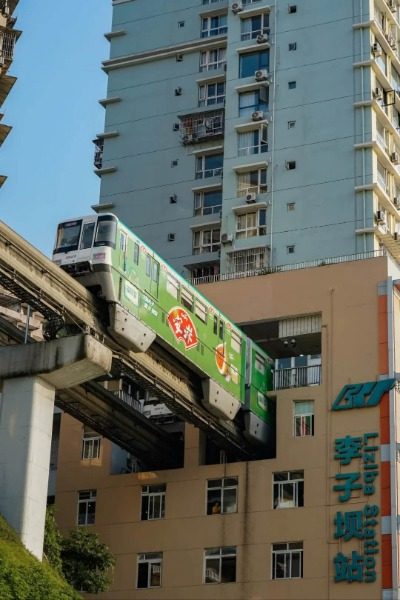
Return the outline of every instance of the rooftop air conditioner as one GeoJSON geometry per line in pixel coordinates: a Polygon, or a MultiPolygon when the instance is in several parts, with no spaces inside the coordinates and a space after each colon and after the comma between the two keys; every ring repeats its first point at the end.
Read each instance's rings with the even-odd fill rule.
{"type": "Polygon", "coordinates": [[[231,9],[234,14],[236,14],[242,11],[243,10],[243,6],[241,2],[236,2],[231,5],[231,9]]]}
{"type": "Polygon", "coordinates": [[[234,238],[233,234],[229,233],[222,233],[221,236],[221,243],[224,244],[232,243],[234,238]]]}
{"type": "Polygon", "coordinates": [[[390,159],[393,164],[398,165],[400,162],[400,157],[399,153],[395,151],[396,152],[392,152],[390,156],[390,159]]]}
{"type": "Polygon", "coordinates": [[[382,49],[378,42],[374,42],[376,43],[372,44],[371,50],[375,57],[376,56],[381,56],[382,54],[382,49]]]}
{"type": "Polygon", "coordinates": [[[264,112],[260,110],[258,111],[254,111],[252,114],[252,120],[255,121],[259,121],[264,119],[264,112]]]}
{"type": "Polygon", "coordinates": [[[256,81],[263,81],[267,80],[268,77],[268,73],[267,69],[260,69],[254,72],[256,73],[254,74],[256,81]]]}
{"type": "Polygon", "coordinates": [[[377,222],[382,224],[386,222],[386,212],[383,210],[381,209],[376,211],[376,220],[377,222]]]}
{"type": "Polygon", "coordinates": [[[268,35],[266,34],[258,34],[256,40],[258,44],[266,43],[268,40],[268,35]]]}
{"type": "Polygon", "coordinates": [[[256,193],[252,192],[248,192],[250,193],[247,193],[245,198],[246,202],[246,203],[251,204],[256,202],[257,201],[257,197],[256,193]]]}

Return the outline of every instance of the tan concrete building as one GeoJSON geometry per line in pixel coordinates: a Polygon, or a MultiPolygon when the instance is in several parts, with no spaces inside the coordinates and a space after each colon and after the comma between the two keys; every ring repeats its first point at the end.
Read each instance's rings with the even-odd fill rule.
{"type": "Polygon", "coordinates": [[[154,599],[161,600],[213,599],[358,599],[399,598],[399,545],[397,520],[399,512],[398,441],[398,395],[394,381],[400,369],[400,354],[396,349],[400,338],[400,270],[388,257],[379,257],[231,280],[203,286],[202,291],[263,346],[275,360],[276,434],[276,458],[247,462],[206,463],[205,436],[191,425],[186,425],[184,466],[174,470],[122,473],[116,466],[111,444],[70,417],[63,416],[61,424],[56,501],[58,519],[63,531],[82,524],[99,533],[117,558],[111,591],[98,596],[110,600],[154,599]]]}

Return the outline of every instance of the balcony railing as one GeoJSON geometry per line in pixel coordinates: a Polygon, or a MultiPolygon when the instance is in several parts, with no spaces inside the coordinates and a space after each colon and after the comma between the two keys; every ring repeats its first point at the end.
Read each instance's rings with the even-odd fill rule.
{"type": "Polygon", "coordinates": [[[182,122],[180,127],[182,144],[186,145],[202,141],[206,139],[222,136],[224,132],[224,110],[219,110],[203,113],[197,113],[180,118],[182,122]]]}
{"type": "Polygon", "coordinates": [[[274,374],[274,388],[275,390],[299,387],[304,387],[314,385],[319,385],[321,382],[321,365],[314,365],[310,366],[296,367],[276,370],[274,374]]]}
{"type": "Polygon", "coordinates": [[[9,31],[2,29],[0,31],[0,65],[5,61],[12,61],[13,57],[14,46],[17,38],[17,33],[14,31],[9,31]]]}

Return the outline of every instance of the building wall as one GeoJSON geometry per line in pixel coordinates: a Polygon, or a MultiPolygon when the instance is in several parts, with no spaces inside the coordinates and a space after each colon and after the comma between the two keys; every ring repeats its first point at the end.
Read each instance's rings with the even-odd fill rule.
{"type": "Polygon", "coordinates": [[[59,524],[65,531],[76,524],[77,494],[79,490],[97,489],[95,525],[90,525],[110,547],[117,559],[113,587],[102,597],[117,600],[139,598],[273,598],[285,600],[289,598],[379,598],[384,590],[396,587],[396,566],[398,559],[397,526],[392,529],[397,513],[397,462],[388,460],[397,440],[393,417],[398,401],[395,391],[386,393],[378,405],[334,412],[331,405],[345,385],[387,379],[398,359],[390,332],[397,336],[400,304],[397,292],[388,276],[397,279],[398,269],[385,258],[381,258],[206,285],[201,290],[238,323],[267,323],[272,320],[318,313],[322,316],[322,381],[320,385],[287,389],[276,391],[277,421],[277,458],[259,461],[209,465],[199,464],[201,437],[195,428],[187,425],[185,433],[185,467],[176,470],[110,475],[111,447],[104,439],[100,457],[95,464],[81,460],[82,426],[70,417],[62,417],[56,501],[59,524]],[[376,579],[373,583],[333,581],[340,571],[333,562],[340,555],[347,559],[356,551],[363,557],[363,540],[352,537],[346,541],[340,533],[339,514],[364,510],[366,505],[378,506],[379,516],[371,527],[378,551],[374,554],[376,579]],[[365,494],[365,488],[353,491],[348,501],[339,502],[340,491],[334,491],[332,486],[340,484],[337,473],[359,473],[360,482],[367,472],[364,445],[360,457],[353,457],[347,464],[336,457],[339,441],[349,436],[362,438],[367,433],[374,433],[377,450],[372,452],[379,473],[372,481],[372,493],[365,494]],[[205,548],[237,546],[236,583],[203,584],[203,555],[205,548]],[[272,580],[271,546],[280,542],[303,542],[304,573],[302,578],[272,580]],[[304,470],[304,507],[273,509],[273,474],[278,472],[304,470]],[[207,480],[238,476],[238,508],[237,513],[206,515],[207,480]],[[163,552],[162,587],[135,590],[138,553],[163,552]],[[163,520],[141,521],[141,486],[166,483],[166,512],[163,520]],[[293,403],[297,400],[314,400],[315,431],[313,436],[293,437],[293,403]],[[390,305],[393,297],[394,319],[392,323],[390,305]]]}

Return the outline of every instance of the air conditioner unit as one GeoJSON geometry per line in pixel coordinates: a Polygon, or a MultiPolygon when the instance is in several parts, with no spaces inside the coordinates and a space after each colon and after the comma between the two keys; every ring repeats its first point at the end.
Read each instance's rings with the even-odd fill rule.
{"type": "Polygon", "coordinates": [[[383,210],[377,210],[376,213],[376,220],[377,222],[382,224],[386,223],[386,212],[383,210]]]}
{"type": "Polygon", "coordinates": [[[234,238],[233,234],[223,233],[221,235],[221,243],[224,244],[232,243],[234,238]]]}
{"type": "Polygon", "coordinates": [[[268,35],[266,34],[258,34],[256,40],[258,44],[265,43],[268,41],[268,35]]]}
{"type": "Polygon", "coordinates": [[[259,121],[264,119],[264,112],[262,111],[254,111],[252,114],[252,120],[255,121],[259,121]]]}
{"type": "Polygon", "coordinates": [[[251,204],[256,202],[257,201],[257,197],[256,193],[252,192],[250,192],[246,194],[246,199],[245,197],[246,203],[251,204]]]}
{"type": "Polygon", "coordinates": [[[381,100],[383,96],[382,91],[382,89],[378,87],[375,87],[372,92],[373,98],[377,100],[381,100]]]}
{"type": "Polygon", "coordinates": [[[231,9],[234,14],[236,14],[242,11],[243,10],[243,6],[242,3],[238,2],[236,2],[231,5],[231,9]]]}
{"type": "Polygon", "coordinates": [[[376,42],[373,44],[372,45],[371,50],[375,57],[376,56],[381,56],[382,54],[382,49],[378,42],[377,44],[376,42]]]}
{"type": "Polygon", "coordinates": [[[393,164],[398,165],[400,162],[400,157],[399,153],[395,151],[396,152],[392,152],[390,156],[390,159],[393,164]]]}
{"type": "Polygon", "coordinates": [[[254,72],[256,73],[254,74],[256,81],[264,81],[268,79],[268,71],[265,69],[260,69],[254,72]]]}

